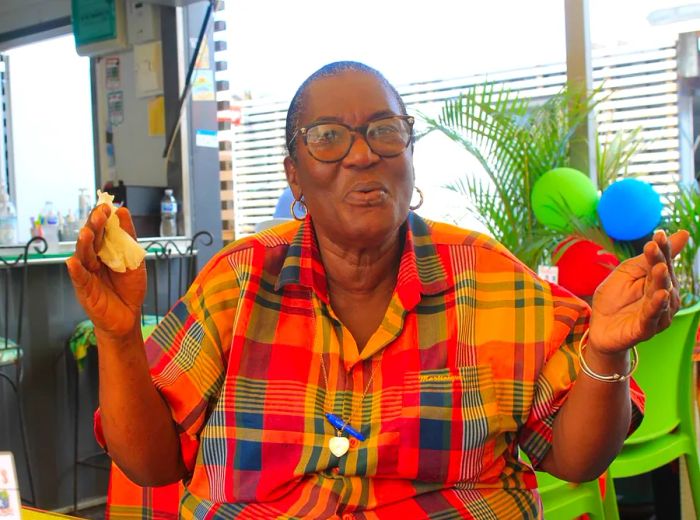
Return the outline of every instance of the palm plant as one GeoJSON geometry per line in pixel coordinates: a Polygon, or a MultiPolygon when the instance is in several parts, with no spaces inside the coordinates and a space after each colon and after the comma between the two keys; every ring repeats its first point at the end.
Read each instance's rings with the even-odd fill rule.
{"type": "MultiPolygon", "coordinates": [[[[575,138],[577,129],[596,107],[599,90],[589,95],[573,94],[565,89],[543,102],[526,99],[507,90],[497,89],[492,83],[473,87],[458,97],[445,102],[438,118],[420,114],[427,125],[427,133],[439,131],[461,145],[476,158],[486,174],[486,179],[478,175],[467,175],[456,180],[447,187],[465,196],[469,202],[469,208],[495,238],[533,269],[542,262],[548,263],[548,256],[554,245],[565,237],[565,233],[545,228],[535,217],[531,202],[532,187],[541,175],[554,168],[568,165],[570,146],[575,138]]],[[[606,185],[625,168],[636,148],[635,141],[637,133],[614,138],[605,146],[598,144],[599,183],[606,185]]],[[[598,243],[606,249],[624,257],[626,252],[610,240],[597,224],[573,221],[574,234],[598,243]]]]}
{"type": "Polygon", "coordinates": [[[627,169],[629,163],[634,154],[640,151],[641,141],[639,136],[641,132],[641,126],[631,131],[616,133],[609,142],[602,144],[598,135],[596,140],[597,158],[597,186],[600,191],[603,191],[620,176],[629,176],[627,169]]]}
{"type": "Polygon", "coordinates": [[[687,230],[690,235],[688,244],[681,252],[676,263],[676,271],[681,291],[682,302],[684,306],[691,305],[700,299],[700,282],[694,269],[694,265],[700,244],[700,190],[696,182],[691,185],[680,185],[678,193],[666,196],[666,207],[669,213],[666,217],[666,226],[669,232],[674,232],[681,229],[687,230]]]}

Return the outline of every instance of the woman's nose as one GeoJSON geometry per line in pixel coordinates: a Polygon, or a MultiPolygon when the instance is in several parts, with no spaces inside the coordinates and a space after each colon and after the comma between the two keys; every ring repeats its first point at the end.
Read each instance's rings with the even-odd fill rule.
{"type": "Polygon", "coordinates": [[[367,167],[379,161],[380,156],[371,149],[364,136],[357,133],[348,153],[343,161],[343,165],[347,167],[367,167]]]}

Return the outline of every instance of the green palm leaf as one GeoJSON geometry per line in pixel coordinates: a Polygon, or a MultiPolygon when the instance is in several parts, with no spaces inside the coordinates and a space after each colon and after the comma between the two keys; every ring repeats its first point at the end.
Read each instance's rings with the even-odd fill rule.
{"type": "Polygon", "coordinates": [[[688,230],[689,236],[689,241],[687,245],[681,252],[676,262],[676,272],[681,288],[684,305],[689,305],[700,299],[700,283],[694,270],[694,264],[700,243],[700,190],[696,182],[691,185],[681,185],[678,192],[666,197],[666,206],[669,210],[665,223],[668,231],[672,233],[682,229],[688,230]]]}
{"type": "Polygon", "coordinates": [[[593,96],[576,96],[564,91],[539,104],[488,83],[470,88],[457,98],[445,101],[439,116],[435,118],[419,114],[427,124],[428,132],[439,131],[463,147],[478,161],[486,175],[486,180],[472,174],[456,180],[447,187],[465,196],[471,211],[486,227],[492,235],[532,268],[542,262],[557,240],[564,238],[562,234],[545,229],[536,219],[531,204],[531,193],[533,185],[542,174],[555,167],[567,165],[569,149],[577,128],[586,118],[595,105],[593,96]]]}

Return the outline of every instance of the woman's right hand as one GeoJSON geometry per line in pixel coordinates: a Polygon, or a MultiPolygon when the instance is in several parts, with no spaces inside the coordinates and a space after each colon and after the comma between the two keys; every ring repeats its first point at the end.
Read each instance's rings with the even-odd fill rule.
{"type": "MultiPolygon", "coordinates": [[[[144,262],[136,269],[121,273],[110,270],[97,256],[103,241],[106,221],[110,214],[109,206],[102,204],[94,208],[85,225],[80,231],[75,252],[66,262],[69,274],[79,302],[101,336],[105,334],[114,339],[120,339],[130,335],[140,326],[141,307],[146,294],[146,271],[144,262]]],[[[123,229],[135,238],[135,230],[128,210],[124,207],[117,209],[116,214],[123,229]]]]}

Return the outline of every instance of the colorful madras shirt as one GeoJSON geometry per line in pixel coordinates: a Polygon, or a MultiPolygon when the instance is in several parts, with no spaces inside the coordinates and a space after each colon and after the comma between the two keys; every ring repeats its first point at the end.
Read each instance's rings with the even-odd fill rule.
{"type": "MultiPolygon", "coordinates": [[[[366,519],[539,518],[541,508],[533,470],[518,458],[522,448],[536,467],[550,448],[553,421],[578,373],[576,345],[588,324],[588,306],[557,286],[542,281],[499,244],[482,234],[427,221],[411,213],[401,231],[405,238],[395,289],[381,324],[361,351],[330,305],[326,277],[310,219],[284,224],[231,244],[213,258],[151,336],[146,346],[154,383],[169,404],[181,438],[182,455],[189,472],[180,506],[181,518],[307,519],[348,518],[366,519]],[[365,436],[364,442],[351,437],[349,452],[336,458],[327,446],[336,431],[324,416],[326,411],[337,415],[365,436]]],[[[643,396],[633,384],[633,423],[640,421],[643,396]]]]}

